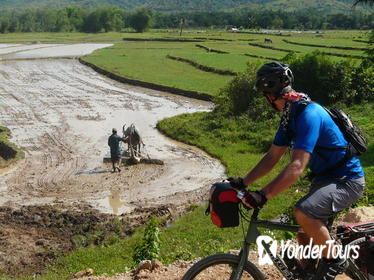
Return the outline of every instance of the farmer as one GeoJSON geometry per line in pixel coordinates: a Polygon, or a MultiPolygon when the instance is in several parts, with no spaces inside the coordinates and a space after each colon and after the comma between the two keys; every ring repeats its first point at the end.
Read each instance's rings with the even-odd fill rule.
{"type": "Polygon", "coordinates": [[[112,169],[113,174],[117,169],[119,173],[121,170],[119,167],[121,160],[121,153],[119,145],[120,141],[126,142],[125,141],[125,139],[117,134],[117,131],[114,127],[112,130],[112,134],[108,139],[108,146],[110,146],[111,159],[113,171],[112,169]]]}
{"type": "MultiPolygon", "coordinates": [[[[275,62],[265,64],[258,70],[255,89],[262,93],[272,107],[277,111],[282,113],[281,122],[272,144],[268,151],[252,170],[244,178],[229,178],[232,187],[241,189],[246,187],[270,172],[289,148],[292,150],[290,163],[269,183],[259,191],[250,191],[243,199],[243,203],[252,208],[262,208],[266,202],[288,188],[297,181],[308,165],[314,175],[310,192],[296,203],[294,211],[295,218],[302,229],[298,234],[297,238],[300,245],[308,245],[311,237],[314,245],[326,245],[327,241],[332,240],[326,226],[326,221],[342,210],[348,207],[362,195],[365,183],[364,176],[360,161],[357,157],[344,157],[348,143],[342,133],[324,108],[316,103],[311,103],[307,94],[295,92],[292,88],[293,74],[287,65],[275,62]],[[304,106],[303,110],[299,110],[300,106],[304,106]]],[[[344,258],[333,258],[326,247],[323,251],[322,264],[319,268],[314,279],[334,279],[336,275],[344,272],[348,264],[344,258]]],[[[306,260],[301,260],[301,265],[305,264],[306,260]]]]}

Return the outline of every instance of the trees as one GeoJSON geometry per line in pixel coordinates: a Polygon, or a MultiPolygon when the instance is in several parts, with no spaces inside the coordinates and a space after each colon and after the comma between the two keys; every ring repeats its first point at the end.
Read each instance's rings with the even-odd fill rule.
{"type": "Polygon", "coordinates": [[[124,25],[123,14],[123,10],[117,7],[112,6],[103,7],[98,9],[92,10],[85,18],[83,25],[83,31],[88,32],[96,33],[102,31],[108,32],[111,31],[120,31],[124,25]]]}
{"type": "Polygon", "coordinates": [[[153,12],[147,9],[143,8],[139,9],[135,13],[130,16],[129,23],[130,27],[132,27],[136,32],[140,32],[141,33],[148,29],[150,27],[152,18],[153,18],[153,12]]]}
{"type": "Polygon", "coordinates": [[[356,0],[353,5],[354,6],[356,6],[358,4],[367,4],[372,5],[374,4],[374,0],[356,0]]]}
{"type": "Polygon", "coordinates": [[[124,25],[123,14],[123,10],[117,7],[112,6],[114,7],[108,6],[110,7],[104,7],[100,9],[100,21],[105,32],[114,31],[120,31],[124,25]]]}

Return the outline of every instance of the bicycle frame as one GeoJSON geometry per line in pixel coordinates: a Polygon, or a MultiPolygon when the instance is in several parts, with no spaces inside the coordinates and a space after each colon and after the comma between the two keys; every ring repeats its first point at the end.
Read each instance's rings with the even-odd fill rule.
{"type": "MultiPolygon", "coordinates": [[[[246,236],[241,250],[239,255],[240,259],[239,265],[234,270],[229,280],[240,280],[243,272],[244,266],[247,261],[249,252],[249,248],[252,243],[255,244],[257,239],[257,237],[261,235],[261,232],[257,228],[265,228],[286,231],[298,232],[300,230],[300,226],[262,220],[258,220],[259,209],[255,209],[251,217],[246,236]]],[[[275,265],[282,274],[287,280],[296,280],[295,276],[288,268],[284,263],[282,258],[278,255],[274,256],[270,250],[270,245],[263,241],[262,244],[265,250],[275,265]]],[[[355,264],[349,259],[350,266],[358,279],[367,279],[359,270],[355,264]]],[[[332,225],[332,219],[331,222],[332,225]]]]}
{"type": "MultiPolygon", "coordinates": [[[[248,258],[250,244],[254,243],[255,245],[257,237],[261,235],[261,234],[258,228],[264,228],[281,230],[286,231],[291,231],[295,232],[299,231],[300,227],[298,226],[286,224],[278,222],[265,221],[257,219],[260,210],[256,209],[252,215],[245,239],[241,250],[239,255],[241,258],[238,266],[229,280],[239,280],[242,276],[244,265],[248,258]]],[[[292,272],[285,266],[283,262],[279,256],[274,256],[270,250],[270,245],[264,242],[262,244],[265,250],[268,254],[273,262],[279,270],[287,280],[295,280],[292,272]]]]}

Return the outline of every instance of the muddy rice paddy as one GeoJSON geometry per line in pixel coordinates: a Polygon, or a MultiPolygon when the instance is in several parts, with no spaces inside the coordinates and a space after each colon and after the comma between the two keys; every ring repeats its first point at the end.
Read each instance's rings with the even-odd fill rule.
{"type": "Polygon", "coordinates": [[[81,64],[76,58],[108,45],[98,44],[84,44],[66,45],[48,44],[10,45],[0,44],[0,125],[10,128],[12,136],[11,141],[24,149],[25,159],[0,175],[0,221],[2,225],[0,232],[0,244],[4,253],[0,255],[0,270],[11,267],[37,268],[42,267],[46,256],[37,252],[44,245],[67,252],[72,246],[68,236],[64,236],[68,240],[56,246],[53,237],[58,226],[40,226],[45,217],[56,211],[72,211],[69,215],[74,216],[78,213],[105,218],[105,214],[114,215],[125,215],[140,209],[162,209],[166,207],[177,207],[198,201],[211,183],[224,176],[224,169],[222,165],[198,149],[172,141],[159,133],[155,127],[158,120],[179,114],[212,110],[213,103],[206,102],[118,83],[103,76],[81,64]],[[141,164],[124,167],[121,173],[110,173],[110,166],[103,163],[103,158],[108,152],[107,140],[113,127],[121,131],[122,125],[135,124],[141,133],[145,144],[144,154],[163,161],[165,165],[141,164]],[[11,249],[14,242],[6,237],[13,236],[27,244],[33,244],[30,249],[11,253],[5,249],[11,249]],[[35,233],[26,238],[23,230],[27,231],[27,222],[37,220],[32,226],[35,233]],[[32,260],[38,253],[41,260],[35,265],[32,260]],[[45,237],[40,241],[41,227],[45,237]],[[14,217],[25,217],[26,213],[28,218],[18,219],[14,217]],[[54,230],[46,232],[45,227],[54,230]]]}

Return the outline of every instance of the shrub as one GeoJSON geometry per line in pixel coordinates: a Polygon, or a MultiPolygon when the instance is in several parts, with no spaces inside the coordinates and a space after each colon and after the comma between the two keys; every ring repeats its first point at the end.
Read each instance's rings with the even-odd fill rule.
{"type": "Polygon", "coordinates": [[[355,100],[353,100],[357,103],[368,101],[374,101],[374,64],[368,60],[363,62],[360,66],[356,68],[353,74],[352,81],[353,88],[355,100]]]}
{"type": "MultiPolygon", "coordinates": [[[[374,66],[369,60],[365,60],[358,66],[351,61],[346,60],[337,62],[333,61],[330,57],[319,52],[314,52],[301,56],[297,56],[293,53],[288,54],[283,58],[283,62],[289,63],[295,77],[294,86],[295,90],[307,93],[313,100],[325,105],[331,105],[337,103],[344,103],[348,105],[355,103],[369,102],[374,100],[374,66]]],[[[272,119],[275,115],[263,96],[253,89],[257,70],[261,65],[249,63],[246,71],[237,75],[227,86],[222,89],[219,96],[216,101],[219,105],[216,110],[218,110],[227,116],[239,116],[245,113],[254,121],[263,121],[272,119]]]]}
{"type": "Polygon", "coordinates": [[[347,60],[335,62],[325,55],[317,51],[303,56],[298,57],[291,55],[284,57],[284,61],[289,63],[295,77],[294,89],[309,94],[313,100],[325,105],[330,105],[339,102],[343,102],[347,104],[354,102],[360,102],[372,100],[373,84],[373,68],[372,64],[364,62],[358,67],[352,62],[347,60]]]}
{"type": "Polygon", "coordinates": [[[143,239],[142,239],[141,243],[136,245],[134,251],[133,257],[133,261],[137,264],[143,260],[155,260],[159,257],[160,249],[159,231],[158,222],[155,218],[151,218],[149,221],[144,233],[143,239]]]}
{"type": "Polygon", "coordinates": [[[331,104],[342,99],[343,94],[349,94],[349,89],[351,73],[348,73],[354,68],[350,66],[349,62],[333,62],[329,57],[318,52],[314,52],[300,57],[292,56],[284,58],[288,64],[289,63],[295,78],[294,85],[295,90],[307,93],[314,100],[326,105],[331,104]]]}
{"type": "Polygon", "coordinates": [[[134,28],[136,32],[141,33],[145,31],[150,27],[153,15],[152,11],[148,10],[144,8],[139,8],[130,18],[130,20],[129,25],[133,28],[134,28]]]}
{"type": "Polygon", "coordinates": [[[273,114],[266,103],[266,99],[254,89],[256,74],[259,64],[248,63],[246,71],[237,75],[226,87],[224,87],[220,93],[218,103],[220,104],[219,108],[231,115],[237,116],[247,112],[251,119],[256,120],[262,119],[263,120],[272,118],[273,114]]]}

